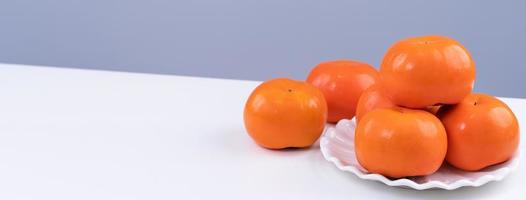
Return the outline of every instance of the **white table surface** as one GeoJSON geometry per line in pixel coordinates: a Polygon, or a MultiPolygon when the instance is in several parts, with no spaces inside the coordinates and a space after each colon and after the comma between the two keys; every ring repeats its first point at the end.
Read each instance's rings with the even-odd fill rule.
{"type": "MultiPolygon", "coordinates": [[[[254,143],[245,132],[242,120],[242,111],[246,98],[259,82],[142,74],[0,64],[0,199],[92,200],[121,199],[320,199],[419,199],[423,198],[474,199],[511,199],[525,196],[526,164],[522,165],[501,182],[494,182],[478,188],[464,188],[453,191],[436,190],[420,191],[390,187],[381,183],[362,180],[353,175],[342,172],[323,159],[318,146],[303,150],[274,151],[261,148],[254,143]]],[[[526,127],[526,99],[502,98],[513,109],[520,121],[521,127],[526,127]]],[[[520,147],[524,153],[524,135],[520,147]]]]}

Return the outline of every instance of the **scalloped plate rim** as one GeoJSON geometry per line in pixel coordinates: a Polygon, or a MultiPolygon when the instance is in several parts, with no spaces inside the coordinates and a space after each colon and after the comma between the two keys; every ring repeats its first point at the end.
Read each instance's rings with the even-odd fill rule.
{"type": "MultiPolygon", "coordinates": [[[[461,179],[451,183],[447,184],[443,182],[435,180],[420,184],[416,182],[406,178],[391,180],[380,174],[372,173],[364,173],[359,169],[351,165],[344,165],[341,160],[329,153],[327,149],[328,142],[327,133],[332,129],[336,129],[336,123],[333,127],[326,127],[320,139],[320,150],[324,158],[335,165],[339,170],[353,173],[360,178],[367,180],[378,181],[390,186],[407,187],[418,190],[422,190],[436,188],[448,190],[453,190],[458,188],[467,186],[478,187],[492,181],[499,181],[506,177],[511,172],[516,169],[519,163],[520,152],[519,148],[513,157],[509,166],[505,166],[492,171],[492,174],[487,174],[480,177],[474,181],[471,181],[467,179],[461,179]]],[[[353,122],[353,120],[343,119],[353,122]]]]}

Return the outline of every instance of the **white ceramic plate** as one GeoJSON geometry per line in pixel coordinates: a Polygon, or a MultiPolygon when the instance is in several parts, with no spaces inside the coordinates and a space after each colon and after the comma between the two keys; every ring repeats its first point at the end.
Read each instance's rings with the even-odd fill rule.
{"type": "Polygon", "coordinates": [[[498,181],[502,179],[518,166],[519,156],[518,151],[513,158],[506,162],[486,168],[480,171],[474,172],[469,172],[460,170],[446,164],[443,165],[438,171],[431,175],[425,176],[396,179],[387,178],[382,175],[367,172],[357,161],[354,150],[354,138],[355,122],[350,120],[341,120],[335,125],[329,125],[325,130],[320,140],[320,148],[325,159],[335,164],[340,170],[353,173],[362,179],[378,181],[382,182],[390,186],[396,186],[407,187],[419,190],[434,188],[438,188],[451,190],[466,186],[472,186],[477,187],[492,181],[498,181]]]}

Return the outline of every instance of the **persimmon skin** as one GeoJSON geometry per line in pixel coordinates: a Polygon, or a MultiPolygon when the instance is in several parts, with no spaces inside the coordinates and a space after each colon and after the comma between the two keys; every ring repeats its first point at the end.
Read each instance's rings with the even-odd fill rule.
{"type": "Polygon", "coordinates": [[[382,88],[378,84],[374,84],[376,85],[371,86],[363,92],[358,101],[355,118],[356,118],[356,122],[358,123],[361,118],[367,113],[375,109],[382,108],[388,108],[397,107],[392,102],[386,95],[382,88]]]}
{"type": "Polygon", "coordinates": [[[507,105],[493,96],[479,93],[475,93],[469,95],[456,105],[449,105],[440,109],[438,115],[445,127],[448,135],[449,148],[446,158],[448,163],[458,168],[469,171],[476,171],[489,166],[503,162],[511,158],[518,148],[520,138],[518,121],[515,115],[507,105]]]}
{"type": "Polygon", "coordinates": [[[306,81],[321,90],[328,104],[328,122],[335,123],[342,119],[352,119],[355,115],[358,100],[363,91],[378,81],[378,72],[371,65],[361,62],[350,60],[337,60],[335,61],[331,61],[323,62],[314,67],[309,74],[306,81]]]}
{"type": "Polygon", "coordinates": [[[411,176],[418,176],[431,174],[438,170],[444,160],[448,146],[446,133],[444,128],[439,119],[427,111],[407,109],[399,107],[393,108],[380,108],[367,113],[359,122],[356,128],[355,137],[355,150],[358,161],[362,167],[373,173],[378,173],[389,177],[396,178],[411,176]]]}
{"type": "Polygon", "coordinates": [[[455,104],[459,102],[472,91],[475,78],[475,64],[468,50],[461,44],[453,39],[443,36],[423,36],[404,39],[399,41],[389,48],[383,59],[380,70],[380,81],[393,102],[398,105],[410,108],[423,108],[430,106],[441,104],[455,104]]]}
{"type": "Polygon", "coordinates": [[[320,136],[324,128],[327,117],[327,105],[322,93],[318,89],[307,83],[284,78],[277,78],[265,82],[259,85],[250,95],[245,105],[244,112],[244,121],[245,127],[248,133],[255,142],[261,146],[270,149],[280,149],[292,147],[300,148],[311,146],[320,136]]]}

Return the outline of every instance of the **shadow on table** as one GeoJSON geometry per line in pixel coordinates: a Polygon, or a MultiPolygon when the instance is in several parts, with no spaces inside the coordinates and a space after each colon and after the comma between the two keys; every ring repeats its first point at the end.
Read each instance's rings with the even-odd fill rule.
{"type": "MultiPolygon", "coordinates": [[[[416,190],[408,188],[388,186],[380,182],[367,180],[363,180],[354,175],[355,174],[346,173],[349,179],[348,183],[352,186],[358,183],[363,187],[368,187],[372,191],[380,192],[385,194],[379,196],[392,195],[398,197],[404,197],[401,199],[472,199],[483,199],[491,197],[489,194],[493,194],[506,192],[509,186],[506,183],[511,181],[513,174],[501,181],[495,182],[491,182],[479,187],[463,187],[453,190],[434,189],[422,190],[416,190]]],[[[332,168],[340,173],[343,173],[335,167],[332,168]]]]}
{"type": "MultiPolygon", "coordinates": [[[[377,190],[381,190],[386,191],[390,193],[398,193],[397,196],[402,196],[415,198],[420,199],[424,199],[432,197],[438,197],[446,199],[478,199],[487,198],[490,196],[486,196],[490,193],[495,193],[503,191],[504,184],[496,182],[491,182],[485,185],[478,187],[462,187],[455,190],[447,191],[449,190],[438,189],[424,190],[420,191],[406,188],[396,187],[389,187],[378,182],[374,184],[369,184],[373,187],[376,187],[377,190]]],[[[507,181],[506,179],[502,181],[507,181]]]]}
{"type": "Polygon", "coordinates": [[[307,148],[288,148],[276,150],[264,148],[255,143],[253,139],[247,134],[245,130],[240,128],[229,131],[223,132],[222,134],[218,134],[213,137],[213,143],[219,147],[227,150],[234,153],[244,152],[251,153],[257,153],[270,154],[278,156],[290,156],[300,154],[304,154],[304,152],[319,152],[319,140],[317,141],[311,146],[307,148]]]}

